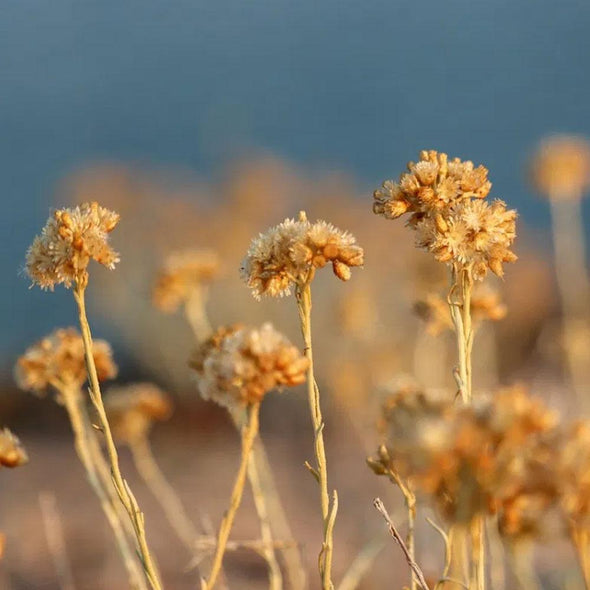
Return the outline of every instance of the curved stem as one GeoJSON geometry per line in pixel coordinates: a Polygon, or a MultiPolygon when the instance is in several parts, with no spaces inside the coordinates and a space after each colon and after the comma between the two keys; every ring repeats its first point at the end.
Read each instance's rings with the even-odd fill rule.
{"type": "Polygon", "coordinates": [[[224,555],[229,537],[237,511],[241,503],[245,484],[250,453],[258,432],[259,422],[259,411],[260,403],[249,405],[247,423],[242,430],[241,453],[241,461],[231,494],[229,507],[224,516],[220,525],[217,539],[217,543],[210,574],[208,579],[204,584],[205,590],[212,590],[214,587],[220,572],[224,555]]]}
{"type": "Polygon", "coordinates": [[[85,357],[90,386],[89,391],[90,397],[98,415],[100,426],[105,438],[107,452],[111,467],[112,480],[120,500],[128,514],[134,530],[138,545],[139,553],[146,577],[153,590],[162,590],[162,588],[156,568],[150,553],[146,538],[144,516],[140,509],[138,504],[120,470],[118,454],[106,413],[103,402],[96,368],[93,355],[92,337],[86,313],[85,302],[85,280],[83,279],[77,283],[73,292],[78,308],[80,325],[85,351],[85,357]]]}
{"type": "Polygon", "coordinates": [[[333,544],[333,528],[337,510],[337,499],[336,492],[334,492],[334,500],[331,504],[328,489],[328,482],[327,465],[323,433],[324,424],[320,404],[320,393],[314,375],[311,324],[311,312],[312,304],[310,283],[297,286],[296,297],[305,349],[304,353],[309,362],[307,373],[307,382],[308,398],[314,431],[314,446],[317,466],[313,468],[308,463],[308,467],[320,485],[320,497],[321,509],[324,526],[324,538],[319,558],[319,567],[323,590],[331,590],[333,586],[331,579],[333,544]]]}
{"type": "Polygon", "coordinates": [[[80,392],[76,389],[60,388],[60,393],[71,424],[74,435],[74,445],[78,456],[86,472],[88,480],[100,503],[103,511],[113,531],[119,551],[123,559],[128,574],[130,587],[144,590],[145,585],[122,526],[121,521],[110,496],[104,487],[97,470],[92,451],[92,440],[93,434],[89,429],[89,419],[82,403],[80,392]]]}
{"type": "Polygon", "coordinates": [[[193,553],[198,533],[188,516],[179,498],[159,467],[153,455],[149,442],[146,436],[130,442],[129,446],[137,471],[160,505],[170,525],[182,543],[193,553]]]}

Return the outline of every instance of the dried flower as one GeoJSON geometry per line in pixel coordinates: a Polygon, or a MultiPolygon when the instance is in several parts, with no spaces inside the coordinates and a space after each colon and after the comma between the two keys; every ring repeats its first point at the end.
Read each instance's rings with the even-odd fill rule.
{"type": "Polygon", "coordinates": [[[202,249],[204,250],[190,250],[175,252],[168,257],[157,276],[153,291],[153,302],[156,307],[165,312],[173,312],[184,302],[190,298],[194,290],[209,282],[218,275],[220,264],[219,257],[215,251],[202,249]]]}
{"type": "MultiPolygon", "coordinates": [[[[32,346],[18,359],[14,372],[15,379],[19,388],[41,395],[51,387],[58,390],[75,388],[79,389],[87,379],[83,339],[75,327],[56,330],[32,346]]],[[[105,340],[94,340],[93,345],[93,353],[99,380],[113,379],[117,373],[117,368],[113,361],[111,347],[105,340]]]]}
{"type": "Polygon", "coordinates": [[[110,387],[105,398],[105,408],[115,437],[124,442],[131,443],[147,436],[155,421],[163,421],[169,418],[172,412],[172,404],[168,395],[155,385],[150,383],[136,383],[121,387],[110,387]]]}
{"type": "Polygon", "coordinates": [[[469,522],[480,513],[498,513],[504,534],[514,536],[529,534],[534,528],[535,517],[538,522],[545,509],[553,503],[557,495],[556,478],[552,475],[555,462],[556,416],[538,400],[530,396],[520,387],[500,391],[491,399],[469,406],[460,406],[413,388],[397,391],[384,406],[383,418],[385,445],[379,452],[379,459],[384,468],[389,464],[419,490],[429,495],[447,518],[454,522],[469,522]]]}
{"type": "Polygon", "coordinates": [[[349,233],[343,231],[324,221],[308,222],[304,214],[300,214],[300,220],[287,219],[253,240],[241,267],[241,275],[257,299],[264,295],[277,296],[282,297],[291,293],[291,288],[297,284],[304,284],[311,279],[314,271],[331,263],[334,274],[343,281],[349,280],[351,275],[350,267],[363,265],[363,249],[356,244],[356,239],[349,233]]]}
{"type": "Polygon", "coordinates": [[[40,235],[35,238],[27,253],[26,260],[26,270],[32,281],[43,289],[53,290],[55,285],[62,283],[69,289],[74,282],[85,280],[88,263],[93,259],[111,270],[119,260],[119,255],[108,245],[108,235],[116,226],[119,220],[119,215],[93,202],[74,207],[57,210],[48,220],[40,235]]]}
{"type": "Polygon", "coordinates": [[[585,191],[590,187],[590,145],[587,140],[579,137],[565,135],[548,138],[539,145],[530,162],[530,171],[531,179],[536,189],[546,197],[554,199],[571,199],[580,198],[585,191]]]}
{"type": "Polygon", "coordinates": [[[269,323],[265,323],[261,328],[232,327],[220,329],[207,341],[201,347],[190,361],[190,366],[196,371],[199,390],[204,399],[210,399],[227,407],[259,403],[266,393],[277,387],[298,385],[304,382],[308,361],[290,342],[269,323]]]}
{"type": "Polygon", "coordinates": [[[484,200],[492,187],[487,178],[487,169],[482,166],[475,167],[471,161],[463,162],[456,158],[449,162],[446,154],[433,151],[422,151],[419,163],[408,163],[408,173],[402,174],[398,183],[387,181],[374,194],[373,211],[388,219],[394,219],[406,213],[412,214],[407,224],[417,232],[416,245],[432,253],[437,260],[464,268],[473,268],[473,278],[482,279],[489,269],[500,277],[503,273],[503,263],[515,261],[516,257],[510,249],[515,237],[515,227],[516,211],[506,209],[504,201],[496,200],[490,204],[484,200]]]}
{"type": "Polygon", "coordinates": [[[23,465],[28,462],[28,458],[27,454],[19,440],[9,429],[5,428],[0,430],[0,467],[7,467],[11,468],[23,465]]]}

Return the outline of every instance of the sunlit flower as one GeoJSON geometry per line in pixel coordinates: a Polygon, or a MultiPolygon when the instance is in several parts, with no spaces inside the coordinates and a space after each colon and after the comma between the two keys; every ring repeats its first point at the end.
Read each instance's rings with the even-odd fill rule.
{"type": "Polygon", "coordinates": [[[266,323],[260,329],[243,327],[223,328],[204,343],[189,364],[196,372],[199,391],[204,399],[210,399],[222,405],[229,407],[259,403],[268,392],[275,388],[298,385],[304,382],[309,361],[280,333],[276,331],[270,323],[266,323]]]}
{"type": "Polygon", "coordinates": [[[220,261],[216,251],[202,249],[204,250],[190,250],[175,252],[168,257],[158,273],[153,290],[152,298],[155,306],[165,312],[173,312],[184,302],[188,300],[195,290],[208,283],[219,274],[220,261]]]}
{"type": "MultiPolygon", "coordinates": [[[[56,330],[32,346],[18,359],[14,371],[15,380],[20,389],[38,394],[42,394],[52,387],[58,390],[67,389],[79,389],[87,379],[83,339],[75,327],[56,330]]],[[[117,373],[117,368],[113,360],[111,347],[105,340],[93,340],[93,354],[99,380],[113,379],[117,373]]]]}
{"type": "Polygon", "coordinates": [[[108,235],[116,226],[119,220],[119,215],[93,202],[74,207],[57,210],[48,220],[40,235],[35,238],[27,253],[26,260],[26,270],[33,283],[44,289],[53,290],[54,286],[62,283],[68,288],[77,281],[84,280],[88,264],[92,258],[111,270],[119,260],[119,255],[108,245],[108,235]]]}
{"type": "Polygon", "coordinates": [[[24,464],[28,462],[28,457],[26,452],[19,440],[9,429],[5,428],[0,430],[0,466],[13,468],[24,464]]]}
{"type": "Polygon", "coordinates": [[[241,275],[251,289],[255,297],[259,299],[262,295],[279,296],[289,295],[296,284],[302,284],[310,280],[315,270],[331,264],[335,275],[346,282],[350,277],[350,267],[363,265],[363,250],[356,243],[356,239],[350,234],[339,229],[324,221],[317,221],[312,224],[302,214],[299,220],[288,219],[253,240],[241,267],[241,275]]]}
{"type": "Polygon", "coordinates": [[[120,387],[111,387],[106,394],[104,402],[108,417],[115,437],[124,442],[131,443],[147,436],[155,421],[163,421],[169,418],[172,412],[172,404],[168,395],[155,385],[150,383],[136,383],[120,387]]]}

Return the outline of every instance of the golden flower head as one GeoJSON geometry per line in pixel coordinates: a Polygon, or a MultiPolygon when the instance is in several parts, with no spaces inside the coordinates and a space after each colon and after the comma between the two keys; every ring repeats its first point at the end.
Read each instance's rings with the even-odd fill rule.
{"type": "Polygon", "coordinates": [[[199,391],[204,399],[210,399],[229,408],[259,403],[268,392],[278,387],[299,385],[305,381],[308,361],[288,340],[269,323],[264,323],[261,328],[250,328],[239,326],[220,329],[202,345],[189,363],[196,373],[199,391]]]}
{"type": "Polygon", "coordinates": [[[28,462],[28,455],[19,440],[9,429],[5,428],[0,430],[0,467],[7,467],[11,468],[23,465],[28,462]]]}
{"type": "Polygon", "coordinates": [[[241,275],[257,299],[264,295],[277,296],[281,297],[290,294],[293,286],[304,284],[312,279],[314,271],[331,263],[334,274],[343,281],[349,280],[351,275],[350,267],[363,265],[363,249],[357,245],[356,240],[350,233],[343,231],[324,221],[317,221],[313,224],[306,220],[305,214],[301,212],[299,220],[287,219],[277,226],[273,227],[253,240],[241,267],[241,275]]]}
{"type": "Polygon", "coordinates": [[[73,283],[85,280],[88,264],[92,258],[111,270],[119,260],[119,255],[108,245],[108,235],[116,226],[119,220],[119,215],[93,202],[74,207],[57,210],[48,220],[40,235],[35,238],[26,255],[26,271],[32,281],[43,289],[53,290],[55,285],[62,283],[69,289],[73,283]]]}
{"type": "Polygon", "coordinates": [[[121,387],[111,387],[105,396],[105,408],[115,436],[124,443],[132,443],[147,436],[155,421],[163,421],[168,419],[172,412],[172,403],[169,396],[153,383],[136,383],[121,387]]]}
{"type": "Polygon", "coordinates": [[[386,181],[374,194],[373,210],[377,214],[392,220],[406,213],[412,214],[407,224],[417,232],[416,245],[434,254],[437,260],[462,267],[472,267],[474,279],[482,279],[489,269],[501,277],[503,273],[503,263],[517,260],[510,248],[515,237],[516,211],[507,210],[504,202],[496,200],[490,204],[485,200],[492,186],[487,178],[488,170],[482,166],[475,167],[472,162],[455,159],[449,161],[446,154],[433,151],[422,151],[418,163],[408,163],[408,173],[402,174],[398,182],[386,181]]]}
{"type": "MultiPolygon", "coordinates": [[[[43,394],[52,387],[59,391],[75,389],[79,389],[87,379],[83,339],[75,327],[56,330],[32,346],[18,359],[14,371],[15,380],[19,388],[38,394],[43,394]]],[[[93,355],[97,370],[99,380],[113,379],[117,373],[117,368],[113,360],[111,347],[105,340],[93,340],[93,355]]]]}
{"type": "Polygon", "coordinates": [[[538,400],[530,396],[521,388],[511,388],[499,392],[493,397],[468,407],[458,405],[414,388],[395,392],[384,406],[383,419],[385,442],[379,453],[381,468],[393,467],[401,476],[410,480],[415,488],[431,497],[445,516],[452,521],[469,522],[476,514],[498,512],[506,534],[513,536],[532,530],[531,516],[536,506],[549,506],[556,497],[556,478],[551,474],[555,461],[556,416],[538,400]]]}
{"type": "Polygon", "coordinates": [[[195,291],[218,276],[220,265],[219,255],[213,250],[201,249],[203,250],[189,250],[174,252],[166,259],[164,264],[158,273],[153,289],[152,298],[154,305],[159,309],[165,312],[175,312],[181,304],[189,299],[195,291]]]}
{"type": "Polygon", "coordinates": [[[565,135],[552,137],[545,140],[539,145],[530,162],[530,174],[533,185],[540,193],[549,198],[556,199],[571,199],[580,198],[590,186],[590,145],[587,140],[579,137],[565,135]]]}

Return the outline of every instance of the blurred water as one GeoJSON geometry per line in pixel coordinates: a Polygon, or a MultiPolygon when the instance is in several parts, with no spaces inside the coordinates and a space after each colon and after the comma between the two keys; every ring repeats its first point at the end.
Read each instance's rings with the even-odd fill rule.
{"type": "Polygon", "coordinates": [[[83,163],[98,159],[119,159],[151,165],[179,164],[207,174],[224,160],[252,147],[267,149],[311,167],[346,168],[370,187],[396,173],[421,148],[436,148],[486,164],[490,168],[496,194],[518,207],[526,223],[546,226],[547,208],[529,195],[522,177],[522,164],[531,145],[547,132],[566,131],[590,135],[590,80],[588,76],[590,5],[586,0],[449,0],[445,1],[337,0],[218,0],[214,2],[138,0],[3,0],[0,6],[0,191],[7,213],[1,217],[3,285],[0,297],[3,333],[0,354],[20,350],[33,339],[72,318],[70,298],[61,291],[50,297],[28,289],[27,280],[16,275],[26,248],[45,220],[56,181],[83,163]]]}

